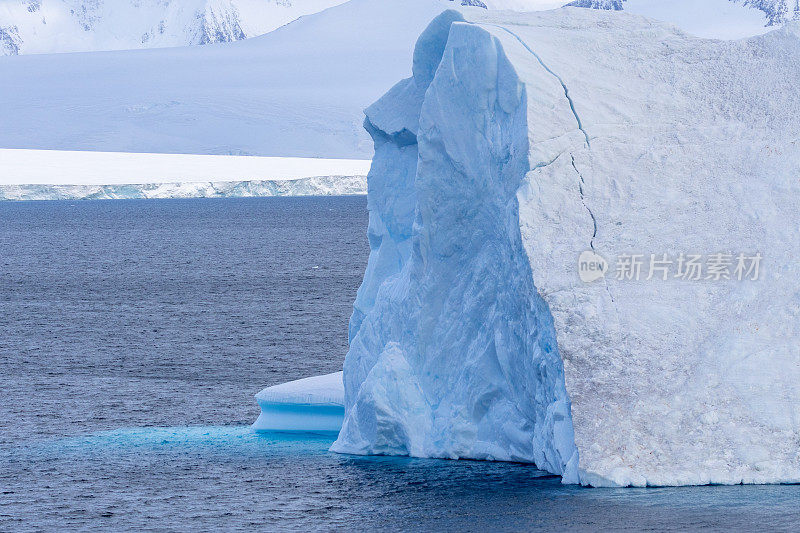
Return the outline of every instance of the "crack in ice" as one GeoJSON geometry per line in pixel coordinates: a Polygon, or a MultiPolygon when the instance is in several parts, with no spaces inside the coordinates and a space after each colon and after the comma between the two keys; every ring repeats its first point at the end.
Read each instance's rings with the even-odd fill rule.
{"type": "MultiPolygon", "coordinates": [[[[574,155],[570,153],[571,161],[571,165],[579,178],[578,186],[582,204],[591,217],[593,224],[593,233],[589,245],[592,251],[596,253],[594,242],[598,232],[597,220],[593,212],[586,202],[585,194],[583,186],[586,184],[583,174],[577,168],[574,155]]],[[[605,288],[614,307],[618,319],[619,321],[619,312],[616,306],[616,303],[608,285],[608,281],[604,278],[603,280],[605,288]]]]}
{"type": "Polygon", "coordinates": [[[598,227],[596,218],[590,207],[587,205],[583,188],[585,181],[583,175],[576,167],[574,155],[570,154],[571,160],[571,164],[578,176],[580,181],[579,186],[579,190],[582,204],[589,214],[593,223],[593,234],[590,240],[590,246],[593,251],[595,250],[594,245],[594,240],[597,235],[598,227]]]}
{"type": "Polygon", "coordinates": [[[569,93],[569,89],[561,77],[549,67],[533,49],[525,43],[525,41],[512,31],[502,26],[491,24],[486,25],[501,29],[516,39],[530,54],[534,56],[541,66],[550,74],[555,77],[562,87],[572,113],[577,123],[578,129],[583,133],[587,147],[591,147],[589,135],[583,127],[582,122],[577,112],[572,98],[569,93]]]}

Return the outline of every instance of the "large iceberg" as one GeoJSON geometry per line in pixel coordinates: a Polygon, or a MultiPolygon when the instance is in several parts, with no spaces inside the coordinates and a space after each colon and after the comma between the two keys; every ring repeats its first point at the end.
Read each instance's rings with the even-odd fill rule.
{"type": "Polygon", "coordinates": [[[377,150],[368,179],[370,259],[350,324],[350,347],[344,366],[345,418],[334,452],[523,461],[564,477],[564,482],[600,486],[800,482],[800,200],[800,26],[795,24],[746,41],[716,41],[693,38],[672,27],[629,14],[568,8],[544,13],[477,13],[468,22],[460,12],[447,11],[433,21],[417,42],[412,77],[399,83],[366,111],[366,125],[377,150]]]}

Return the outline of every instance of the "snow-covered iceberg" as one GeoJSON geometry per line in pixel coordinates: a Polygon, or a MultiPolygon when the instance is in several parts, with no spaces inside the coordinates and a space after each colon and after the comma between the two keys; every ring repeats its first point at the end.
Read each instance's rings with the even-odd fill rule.
{"type": "Polygon", "coordinates": [[[306,378],[266,388],[256,395],[256,399],[261,409],[261,413],[252,427],[257,431],[338,432],[341,426],[344,413],[344,400],[342,380],[342,371],[331,374],[306,378]]]}
{"type": "Polygon", "coordinates": [[[545,13],[487,13],[467,22],[455,10],[439,15],[418,40],[411,76],[366,110],[366,126],[377,148],[368,180],[370,259],[350,324],[350,348],[344,365],[345,419],[334,452],[525,461],[562,476],[565,482],[601,486],[800,482],[800,208],[800,28],[797,24],[745,41],[701,40],[636,15],[569,8],[545,13]]]}

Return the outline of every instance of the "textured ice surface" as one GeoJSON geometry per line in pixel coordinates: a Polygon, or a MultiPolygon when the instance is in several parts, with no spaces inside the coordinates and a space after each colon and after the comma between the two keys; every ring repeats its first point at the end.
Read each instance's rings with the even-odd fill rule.
{"type": "Polygon", "coordinates": [[[261,413],[252,427],[259,431],[326,431],[335,432],[340,430],[344,411],[344,396],[341,371],[331,374],[306,378],[266,388],[256,395],[256,399],[261,409],[261,413]]]}
{"type": "Polygon", "coordinates": [[[663,485],[800,481],[800,378],[798,265],[800,142],[800,98],[794,88],[800,76],[800,30],[796,24],[743,42],[694,39],[671,27],[628,14],[569,8],[540,14],[489,13],[467,24],[454,11],[442,15],[421,35],[414,57],[414,73],[367,110],[367,127],[375,140],[376,153],[369,176],[370,260],[350,324],[351,346],[344,365],[345,423],[333,450],[352,453],[531,461],[571,482],[595,485],[663,485]],[[618,280],[611,274],[588,285],[578,279],[578,255],[591,249],[610,260],[624,254],[762,253],[764,265],[759,281],[618,280]]]}
{"type": "Polygon", "coordinates": [[[351,346],[345,363],[346,419],[334,450],[353,453],[406,454],[417,456],[528,461],[575,479],[577,463],[563,375],[552,323],[544,301],[537,295],[519,231],[516,192],[529,168],[525,89],[496,39],[478,26],[450,24],[462,18],[457,12],[448,12],[437,18],[420,38],[414,57],[414,77],[401,83],[367,111],[368,126],[376,140],[376,154],[369,177],[370,241],[372,252],[350,326],[351,346]]]}

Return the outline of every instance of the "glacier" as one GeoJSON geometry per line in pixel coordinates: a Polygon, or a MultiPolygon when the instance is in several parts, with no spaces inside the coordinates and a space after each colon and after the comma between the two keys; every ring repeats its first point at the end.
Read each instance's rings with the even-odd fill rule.
{"type": "Polygon", "coordinates": [[[799,247],[800,99],[794,87],[800,76],[800,26],[796,23],[745,41],[696,39],[671,26],[623,12],[565,9],[541,13],[443,13],[420,35],[413,57],[413,73],[366,110],[365,126],[375,142],[375,155],[368,178],[370,258],[350,322],[350,347],[344,363],[344,421],[333,452],[532,462],[568,482],[599,487],[800,482],[800,291],[797,287],[799,247]],[[581,280],[578,263],[582,254],[609,261],[633,254],[676,257],[683,254],[750,253],[765,258],[758,280],[655,278],[625,278],[605,269],[590,283],[581,280]]]}
{"type": "Polygon", "coordinates": [[[281,180],[261,180],[157,183],[106,185],[50,185],[46,184],[0,185],[0,201],[101,200],[142,199],[231,198],[269,197],[282,196],[345,196],[366,194],[366,176],[343,176],[333,175],[281,180]]]}
{"type": "Polygon", "coordinates": [[[0,200],[57,200],[191,198],[296,196],[360,195],[366,193],[366,176],[370,160],[182,154],[161,154],[110,152],[0,149],[0,200]]]}

